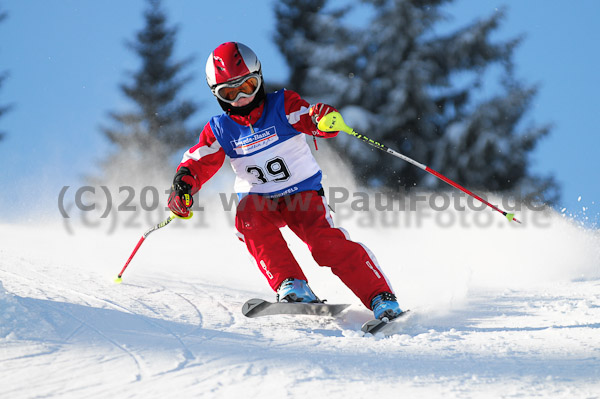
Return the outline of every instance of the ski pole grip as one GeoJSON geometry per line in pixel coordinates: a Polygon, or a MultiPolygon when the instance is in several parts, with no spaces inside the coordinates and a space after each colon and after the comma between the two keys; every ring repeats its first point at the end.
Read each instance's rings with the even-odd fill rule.
{"type": "Polygon", "coordinates": [[[185,217],[181,216],[178,215],[173,212],[171,212],[171,219],[177,218],[187,220],[192,218],[193,216],[193,211],[190,211],[189,216],[185,217]]]}
{"type": "Polygon", "coordinates": [[[321,118],[317,126],[320,131],[326,132],[330,132],[343,131],[352,135],[353,131],[348,125],[346,125],[340,113],[336,111],[337,112],[332,112],[325,115],[321,118]]]}

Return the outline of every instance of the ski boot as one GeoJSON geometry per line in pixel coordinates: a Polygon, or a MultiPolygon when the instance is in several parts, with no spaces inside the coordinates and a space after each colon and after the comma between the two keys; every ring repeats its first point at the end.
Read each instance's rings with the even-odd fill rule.
{"type": "Polygon", "coordinates": [[[307,302],[314,303],[321,302],[311,290],[306,281],[292,278],[285,279],[277,290],[277,302],[307,302]]]}
{"type": "Polygon", "coordinates": [[[371,302],[371,308],[374,313],[375,319],[380,319],[387,318],[389,321],[399,316],[402,312],[397,302],[394,294],[387,292],[382,292],[374,297],[371,302]]]}

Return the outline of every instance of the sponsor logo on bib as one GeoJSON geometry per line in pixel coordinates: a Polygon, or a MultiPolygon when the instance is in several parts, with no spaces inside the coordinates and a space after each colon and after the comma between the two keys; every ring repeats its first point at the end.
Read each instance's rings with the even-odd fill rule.
{"type": "Polygon", "coordinates": [[[279,139],[276,130],[275,126],[273,126],[263,130],[251,132],[251,133],[240,137],[231,141],[234,151],[239,155],[246,155],[267,147],[279,139]]]}

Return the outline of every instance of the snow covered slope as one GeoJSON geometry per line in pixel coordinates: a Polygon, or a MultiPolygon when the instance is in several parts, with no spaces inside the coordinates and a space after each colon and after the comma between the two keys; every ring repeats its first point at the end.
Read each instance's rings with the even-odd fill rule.
{"type": "Polygon", "coordinates": [[[129,227],[110,228],[109,222],[80,223],[67,220],[44,225],[0,224],[0,398],[143,398],[196,397],[219,398],[347,398],[352,397],[463,398],[600,398],[600,237],[597,231],[585,230],[549,211],[541,224],[528,215],[524,226],[513,226],[491,211],[493,223],[479,227],[472,224],[449,223],[436,213],[417,221],[383,224],[380,213],[358,213],[351,217],[341,208],[336,216],[353,237],[372,249],[397,292],[401,306],[412,309],[412,316],[399,324],[399,334],[389,337],[361,337],[360,325],[372,316],[327,269],[318,268],[301,242],[285,231],[317,294],[331,301],[352,303],[350,309],[337,319],[283,316],[247,320],[239,312],[244,301],[253,297],[274,298],[272,293],[234,235],[229,213],[209,210],[212,219],[179,221],[149,236],[118,285],[112,282],[144,230],[162,217],[160,213],[147,220],[141,216],[129,227]]]}

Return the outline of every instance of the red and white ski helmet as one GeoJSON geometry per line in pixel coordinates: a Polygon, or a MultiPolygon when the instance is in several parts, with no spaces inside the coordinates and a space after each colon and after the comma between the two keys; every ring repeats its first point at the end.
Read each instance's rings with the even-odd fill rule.
{"type": "Polygon", "coordinates": [[[209,86],[213,92],[217,85],[236,80],[242,77],[253,73],[261,75],[261,64],[257,56],[250,48],[243,44],[238,42],[227,42],[218,46],[209,56],[206,65],[206,79],[209,86]]]}

